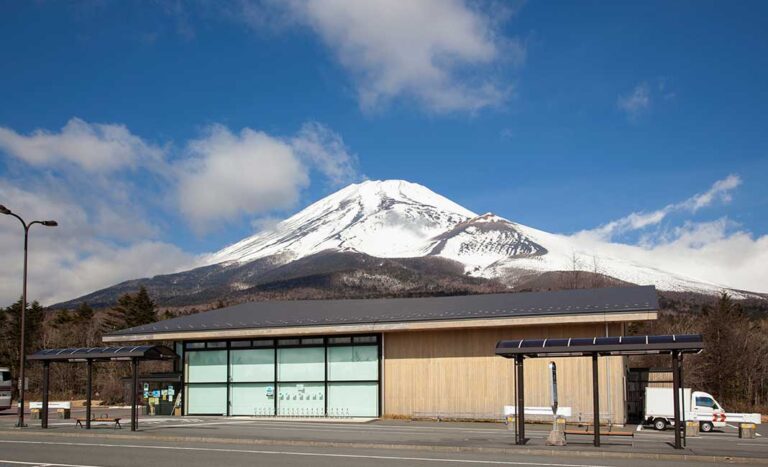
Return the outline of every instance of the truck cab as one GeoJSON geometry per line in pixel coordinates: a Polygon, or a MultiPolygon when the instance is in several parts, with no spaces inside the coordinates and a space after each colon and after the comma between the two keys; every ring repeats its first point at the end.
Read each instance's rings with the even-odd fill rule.
{"type": "MultiPolygon", "coordinates": [[[[699,391],[693,391],[691,399],[691,412],[698,417],[699,416],[706,416],[710,420],[714,420],[714,415],[717,414],[726,413],[725,412],[721,405],[708,393],[699,391]]],[[[710,432],[715,427],[721,428],[726,426],[726,422],[722,421],[700,421],[700,428],[702,432],[710,432]]]]}

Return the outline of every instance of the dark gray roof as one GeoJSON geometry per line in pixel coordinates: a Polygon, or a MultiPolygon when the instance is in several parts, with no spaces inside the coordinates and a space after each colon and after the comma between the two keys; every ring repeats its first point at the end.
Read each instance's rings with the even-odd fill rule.
{"type": "Polygon", "coordinates": [[[144,345],[134,346],[107,347],[89,348],[70,348],[48,349],[41,350],[26,356],[28,361],[42,360],[53,361],[109,360],[137,358],[144,360],[157,360],[177,358],[177,354],[169,348],[164,346],[150,345],[144,345]]]}
{"type": "Polygon", "coordinates": [[[430,321],[447,321],[490,318],[505,318],[535,316],[552,316],[570,314],[595,314],[658,310],[657,290],[652,286],[610,288],[569,290],[549,292],[533,292],[418,298],[327,300],[281,301],[252,302],[192,315],[185,316],[114,332],[109,336],[121,336],[170,332],[292,327],[301,326],[322,326],[430,321]]]}
{"type": "Polygon", "coordinates": [[[700,353],[703,349],[703,340],[701,335],[645,335],[641,336],[620,336],[585,338],[581,337],[573,338],[506,340],[499,341],[496,347],[496,354],[508,358],[520,356],[529,357],[560,356],[613,355],[649,354],[668,353],[675,351],[683,353],[700,353]]]}

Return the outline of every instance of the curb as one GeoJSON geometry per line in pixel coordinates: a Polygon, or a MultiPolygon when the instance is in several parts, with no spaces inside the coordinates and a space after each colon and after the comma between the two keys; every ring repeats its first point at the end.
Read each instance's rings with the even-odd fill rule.
{"type": "Polygon", "coordinates": [[[768,458],[757,458],[733,456],[717,456],[686,454],[643,453],[622,451],[599,451],[561,450],[542,448],[502,448],[432,445],[317,441],[228,438],[156,435],[127,435],[84,433],[45,433],[37,431],[0,430],[0,435],[81,438],[132,440],[144,440],[174,442],[247,445],[260,446],[288,446],[334,448],[377,449],[404,450],[451,453],[518,454],[561,457],[565,455],[588,458],[652,460],[661,461],[679,461],[705,463],[756,464],[768,465],[768,458]]]}

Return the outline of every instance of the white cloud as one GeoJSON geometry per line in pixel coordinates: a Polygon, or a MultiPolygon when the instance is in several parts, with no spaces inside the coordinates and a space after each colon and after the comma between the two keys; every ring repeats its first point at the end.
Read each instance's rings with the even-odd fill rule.
{"type": "Polygon", "coordinates": [[[684,202],[684,207],[694,212],[703,207],[708,206],[718,199],[726,204],[732,200],[731,191],[741,185],[741,178],[737,175],[732,174],[727,177],[714,183],[712,187],[707,191],[703,193],[695,195],[684,202]]]}
{"type": "Polygon", "coordinates": [[[198,229],[210,230],[210,223],[222,220],[231,220],[241,215],[251,215],[291,207],[297,202],[300,191],[309,184],[308,171],[289,144],[281,140],[247,128],[236,134],[220,124],[210,127],[205,137],[191,142],[188,149],[193,158],[185,162],[180,172],[178,194],[180,210],[198,229]]]}
{"type": "Polygon", "coordinates": [[[266,213],[295,206],[301,192],[310,182],[310,170],[315,169],[336,185],[358,179],[354,156],[349,153],[340,136],[321,124],[313,122],[305,124],[295,137],[284,139],[246,128],[235,134],[222,125],[212,125],[204,137],[188,143],[189,159],[179,166],[178,203],[183,216],[199,231],[210,231],[218,221],[230,221],[242,216],[260,216],[266,213]]]}
{"type": "Polygon", "coordinates": [[[731,191],[741,185],[741,178],[737,175],[731,174],[725,178],[717,181],[705,192],[696,194],[681,202],[670,204],[660,209],[649,212],[635,212],[591,230],[580,232],[576,235],[591,236],[604,240],[610,240],[616,236],[629,232],[639,230],[660,224],[670,214],[681,211],[695,212],[704,207],[709,206],[718,200],[724,203],[730,202],[732,198],[731,191]]]}
{"type": "Polygon", "coordinates": [[[309,122],[304,124],[298,133],[291,141],[291,145],[298,155],[322,173],[335,185],[346,184],[355,181],[359,178],[356,167],[356,157],[350,153],[340,136],[325,126],[316,122],[309,122]]]}
{"type": "MultiPolygon", "coordinates": [[[[116,244],[107,234],[103,227],[93,226],[102,222],[97,208],[93,210],[74,199],[67,199],[40,186],[28,191],[14,186],[8,180],[0,179],[0,202],[29,221],[54,218],[60,226],[51,228],[35,225],[30,230],[28,298],[50,304],[79,296],[124,280],[180,270],[196,264],[196,259],[175,246],[167,243],[139,238],[128,244],[116,244]]],[[[0,216],[0,255],[3,259],[3,267],[0,271],[0,306],[5,306],[20,298],[23,258],[23,229],[18,221],[9,216],[0,216]]],[[[117,230],[121,226],[109,226],[117,230]]]]}
{"type": "Polygon", "coordinates": [[[124,125],[89,123],[77,118],[71,118],[59,132],[51,132],[39,129],[26,136],[8,128],[0,127],[0,150],[20,159],[29,164],[41,167],[58,166],[65,164],[73,164],[89,172],[110,172],[127,167],[134,167],[145,163],[156,164],[163,159],[164,149],[148,143],[132,134],[124,125]]]}
{"type": "MultiPolygon", "coordinates": [[[[500,24],[509,14],[500,14],[500,10],[485,11],[462,0],[429,0],[394,2],[387,0],[291,0],[283,2],[266,2],[281,25],[291,21],[311,27],[334,53],[341,64],[352,74],[361,107],[368,110],[377,108],[396,97],[412,98],[429,110],[434,112],[473,111],[501,104],[510,97],[512,86],[498,75],[498,66],[506,61],[517,65],[525,59],[525,48],[519,40],[503,37],[500,24]]],[[[255,28],[263,28],[265,21],[264,4],[259,9],[251,2],[244,2],[240,19],[251,24],[255,28]]]]}
{"type": "Polygon", "coordinates": [[[641,83],[634,87],[632,92],[617,99],[617,105],[619,109],[624,111],[630,119],[636,118],[641,114],[649,110],[651,103],[650,89],[647,83],[641,83]]]}
{"type": "Polygon", "coordinates": [[[708,222],[686,222],[681,226],[673,229],[669,234],[642,245],[633,245],[609,242],[592,237],[576,236],[575,238],[585,251],[621,259],[628,262],[640,264],[712,284],[756,292],[768,292],[768,286],[765,280],[768,275],[768,235],[757,237],[748,232],[739,229],[735,223],[725,218],[708,222]]]}
{"type": "Polygon", "coordinates": [[[591,230],[579,232],[571,236],[584,250],[663,270],[705,282],[749,291],[768,292],[765,280],[768,275],[768,234],[757,237],[741,228],[738,224],[725,217],[713,221],[695,222],[689,220],[678,226],[649,232],[641,236],[637,244],[615,243],[614,238],[620,234],[632,231],[641,231],[649,227],[657,226],[669,215],[676,212],[694,213],[717,202],[727,203],[731,201],[732,191],[741,185],[742,181],[738,175],[730,175],[717,181],[706,191],[648,213],[634,213],[591,230]]]}

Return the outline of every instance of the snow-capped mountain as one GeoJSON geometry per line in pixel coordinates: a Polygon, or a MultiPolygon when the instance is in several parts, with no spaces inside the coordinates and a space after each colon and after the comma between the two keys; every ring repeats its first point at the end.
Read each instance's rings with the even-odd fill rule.
{"type": "Polygon", "coordinates": [[[420,185],[402,181],[391,180],[387,181],[369,181],[349,186],[309,206],[297,214],[278,224],[273,230],[249,237],[210,256],[207,260],[208,264],[229,263],[233,262],[242,263],[278,254],[284,263],[329,249],[361,252],[377,257],[390,258],[423,256],[429,254],[433,239],[475,215],[470,211],[420,185]]]}
{"type": "MultiPolygon", "coordinates": [[[[639,284],[652,284],[665,291],[717,294],[726,288],[654,268],[637,260],[637,247],[586,241],[578,237],[552,234],[513,222],[489,213],[480,216],[418,184],[395,180],[353,184],[311,205],[267,231],[261,232],[205,257],[202,266],[189,271],[124,282],[56,306],[69,307],[83,301],[99,306],[111,306],[123,293],[134,293],[140,284],[146,286],[159,303],[170,305],[210,304],[220,300],[234,302],[254,299],[346,297],[500,292],[512,288],[579,286],[599,286],[595,284],[561,284],[564,270],[572,280],[575,271],[594,273],[581,275],[639,284]]],[[[743,292],[730,290],[735,297],[747,297],[743,292]]]]}
{"type": "Polygon", "coordinates": [[[460,262],[468,275],[489,278],[504,278],[512,282],[522,273],[571,270],[576,269],[599,273],[632,283],[653,284],[663,290],[718,293],[722,287],[673,274],[607,254],[594,245],[582,245],[575,238],[548,233],[518,224],[489,213],[478,215],[420,185],[400,180],[385,180],[353,184],[313,204],[276,226],[273,230],[252,236],[209,256],[206,264],[241,264],[271,256],[275,264],[283,264],[327,250],[356,252],[382,258],[407,258],[435,256],[460,262]]]}

